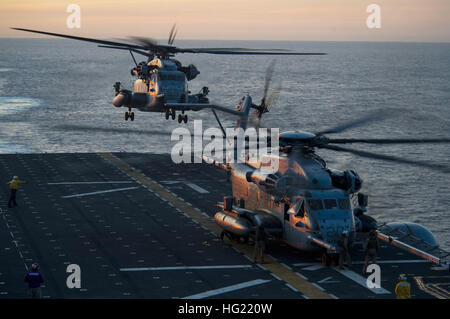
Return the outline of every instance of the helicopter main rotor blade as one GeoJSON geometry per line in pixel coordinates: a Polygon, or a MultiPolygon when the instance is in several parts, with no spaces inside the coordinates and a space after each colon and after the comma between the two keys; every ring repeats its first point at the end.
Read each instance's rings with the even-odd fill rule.
{"type": "Polygon", "coordinates": [[[332,150],[340,152],[350,153],[361,157],[373,159],[377,159],[386,161],[412,165],[420,167],[425,167],[442,172],[446,173],[450,173],[450,168],[448,165],[444,165],[412,160],[397,157],[393,156],[380,154],[364,151],[346,148],[340,146],[330,145],[321,145],[317,148],[323,148],[332,150]]]}
{"type": "Polygon", "coordinates": [[[168,44],[171,45],[173,44],[177,31],[176,28],[176,24],[174,24],[171,29],[168,41],[168,44]]]}
{"type": "Polygon", "coordinates": [[[275,64],[274,62],[271,62],[268,67],[266,71],[265,78],[265,82],[263,96],[261,105],[262,104],[264,104],[267,98],[267,95],[274,72],[274,68],[275,64]]]}
{"type": "Polygon", "coordinates": [[[261,118],[264,113],[268,112],[268,109],[275,96],[278,94],[281,89],[281,82],[269,97],[268,94],[270,86],[274,73],[275,61],[272,61],[266,69],[263,96],[260,105],[252,105],[256,110],[249,119],[249,123],[256,123],[255,127],[257,130],[260,126],[261,118]]]}
{"type": "Polygon", "coordinates": [[[422,139],[412,139],[408,138],[402,139],[361,139],[345,138],[340,139],[327,139],[325,143],[340,144],[355,143],[378,144],[433,144],[446,143],[450,143],[450,138],[444,138],[422,139]]]}
{"type": "Polygon", "coordinates": [[[41,34],[71,39],[89,42],[97,43],[105,45],[126,47],[138,49],[144,49],[144,50],[148,49],[148,48],[138,45],[118,42],[112,41],[103,40],[92,38],[82,37],[63,34],[47,32],[43,31],[27,29],[19,28],[14,28],[14,27],[10,29],[28,32],[41,34]]]}
{"type": "Polygon", "coordinates": [[[214,49],[206,48],[177,48],[176,51],[178,53],[204,53],[208,54],[237,55],[326,55],[326,53],[304,52],[298,52],[286,50],[276,49],[271,49],[267,50],[261,49],[255,49],[233,48],[212,48],[214,49]]]}
{"type": "Polygon", "coordinates": [[[384,110],[382,111],[378,110],[355,120],[351,120],[327,130],[316,132],[315,135],[318,136],[329,134],[341,133],[349,129],[359,127],[371,122],[381,121],[393,114],[384,110]]]}
{"type": "Polygon", "coordinates": [[[97,46],[103,48],[116,49],[130,51],[135,52],[135,53],[149,57],[152,57],[153,55],[148,53],[145,51],[140,50],[128,47],[115,46],[99,45],[97,46]]]}
{"type": "Polygon", "coordinates": [[[159,47],[167,47],[164,45],[159,45],[156,40],[155,40],[152,38],[141,37],[135,36],[128,37],[128,38],[144,47],[149,50],[151,49],[155,49],[159,47]]]}
{"type": "MultiPolygon", "coordinates": [[[[190,53],[224,54],[237,55],[324,55],[327,53],[317,53],[313,52],[309,53],[300,52],[296,52],[288,50],[278,49],[269,49],[271,50],[259,49],[233,48],[178,48],[171,45],[165,45],[157,44],[155,40],[141,37],[133,37],[140,45],[135,44],[104,40],[93,38],[83,37],[57,33],[21,28],[10,27],[11,29],[28,32],[77,40],[96,43],[111,46],[119,46],[145,50],[156,50],[163,54],[190,53]]],[[[175,29],[170,38],[171,42],[175,39],[176,31],[175,29]]]]}
{"type": "Polygon", "coordinates": [[[266,109],[268,109],[269,106],[272,105],[273,101],[276,100],[276,99],[281,91],[282,87],[282,82],[280,81],[276,88],[273,91],[266,101],[266,105],[267,105],[266,109]]]}
{"type": "Polygon", "coordinates": [[[291,50],[287,49],[265,49],[245,48],[238,48],[240,47],[226,48],[223,47],[219,48],[214,48],[208,47],[210,48],[184,48],[184,50],[198,50],[221,51],[226,50],[241,51],[245,52],[246,51],[264,51],[283,52],[291,52],[291,50]]]}

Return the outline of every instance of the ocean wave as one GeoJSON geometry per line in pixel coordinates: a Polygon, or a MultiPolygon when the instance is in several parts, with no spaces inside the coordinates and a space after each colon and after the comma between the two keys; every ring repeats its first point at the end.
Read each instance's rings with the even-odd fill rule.
{"type": "Polygon", "coordinates": [[[38,99],[23,97],[0,97],[0,115],[7,115],[16,113],[26,111],[34,107],[38,107],[42,104],[42,100],[38,99]]]}
{"type": "Polygon", "coordinates": [[[13,154],[18,153],[22,154],[23,153],[32,153],[36,151],[32,150],[20,145],[8,144],[0,144],[0,154],[13,154]]]}

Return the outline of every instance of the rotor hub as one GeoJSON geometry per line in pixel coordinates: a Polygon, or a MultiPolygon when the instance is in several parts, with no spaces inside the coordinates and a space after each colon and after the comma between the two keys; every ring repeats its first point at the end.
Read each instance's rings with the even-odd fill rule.
{"type": "Polygon", "coordinates": [[[306,144],[309,142],[313,141],[317,136],[313,133],[306,132],[300,131],[286,131],[288,132],[284,132],[279,135],[280,142],[283,142],[287,144],[306,144]]]}

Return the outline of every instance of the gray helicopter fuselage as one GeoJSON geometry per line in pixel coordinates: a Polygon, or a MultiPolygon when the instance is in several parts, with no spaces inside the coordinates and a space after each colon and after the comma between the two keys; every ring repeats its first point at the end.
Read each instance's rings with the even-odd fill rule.
{"type": "Polygon", "coordinates": [[[178,70],[175,62],[169,59],[160,59],[156,58],[145,64],[141,64],[140,71],[141,77],[134,82],[132,94],[127,103],[113,103],[117,106],[127,106],[132,105],[132,107],[144,112],[164,112],[166,103],[182,103],[187,101],[188,97],[188,89],[186,77],[184,73],[178,70]]]}
{"type": "MultiPolygon", "coordinates": [[[[188,111],[191,103],[209,103],[205,96],[207,94],[195,94],[190,96],[187,81],[196,77],[199,73],[197,69],[192,65],[188,67],[182,67],[180,63],[173,59],[166,58],[166,59],[155,58],[148,62],[141,62],[137,67],[132,69],[131,74],[139,77],[134,82],[132,91],[123,90],[117,91],[116,96],[113,100],[113,105],[120,107],[136,108],[140,111],[147,112],[164,112],[172,105],[176,105],[185,104],[188,111]]],[[[184,110],[182,106],[178,109],[184,110]]]]}
{"type": "Polygon", "coordinates": [[[281,238],[289,245],[304,251],[317,251],[323,249],[325,245],[318,245],[319,241],[336,248],[339,237],[345,229],[352,235],[355,231],[355,221],[349,195],[346,191],[333,186],[331,176],[324,164],[323,160],[316,155],[304,153],[300,150],[295,150],[289,154],[282,154],[271,158],[278,161],[278,171],[274,174],[265,173],[258,163],[253,164],[245,163],[232,164],[231,180],[234,198],[239,202],[240,207],[254,211],[261,211],[277,219],[282,229],[281,238]]]}

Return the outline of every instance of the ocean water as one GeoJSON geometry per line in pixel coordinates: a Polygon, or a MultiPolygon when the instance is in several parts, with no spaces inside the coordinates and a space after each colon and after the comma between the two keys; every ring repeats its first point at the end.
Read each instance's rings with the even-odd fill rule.
{"type": "MultiPolygon", "coordinates": [[[[326,56],[275,57],[267,56],[224,56],[181,54],[176,57],[184,64],[195,64],[201,73],[189,86],[193,93],[208,85],[210,89],[210,100],[232,108],[247,91],[257,103],[262,97],[265,71],[269,64],[276,63],[273,86],[282,83],[282,91],[270,111],[263,116],[262,124],[267,127],[278,127],[282,131],[292,130],[319,131],[379,109],[393,112],[389,118],[347,131],[332,137],[407,138],[450,137],[450,44],[428,43],[387,43],[220,41],[176,41],[179,47],[226,47],[285,48],[303,51],[327,52],[326,56]]],[[[95,152],[100,151],[153,152],[168,153],[173,145],[169,138],[152,132],[169,132],[180,125],[175,121],[166,121],[163,115],[137,112],[135,122],[124,122],[123,117],[124,109],[112,107],[113,83],[121,80],[123,88],[130,88],[133,80],[130,74],[133,62],[128,52],[98,48],[93,44],[57,39],[0,39],[0,153],[33,152],[95,152]],[[68,128],[79,125],[98,128],[96,130],[72,130],[68,128]]],[[[324,150],[317,152],[326,159],[330,167],[356,170],[364,180],[363,191],[369,195],[369,213],[381,222],[406,221],[420,223],[432,231],[443,248],[450,250],[450,184],[450,175],[424,168],[360,158],[353,155],[324,150]]],[[[450,145],[352,145],[351,147],[369,151],[449,165],[450,145]]],[[[203,120],[203,127],[218,127],[211,112],[191,112],[188,127],[192,129],[192,119],[203,120]]],[[[236,120],[232,116],[220,115],[223,124],[231,128],[236,120]]]]}

